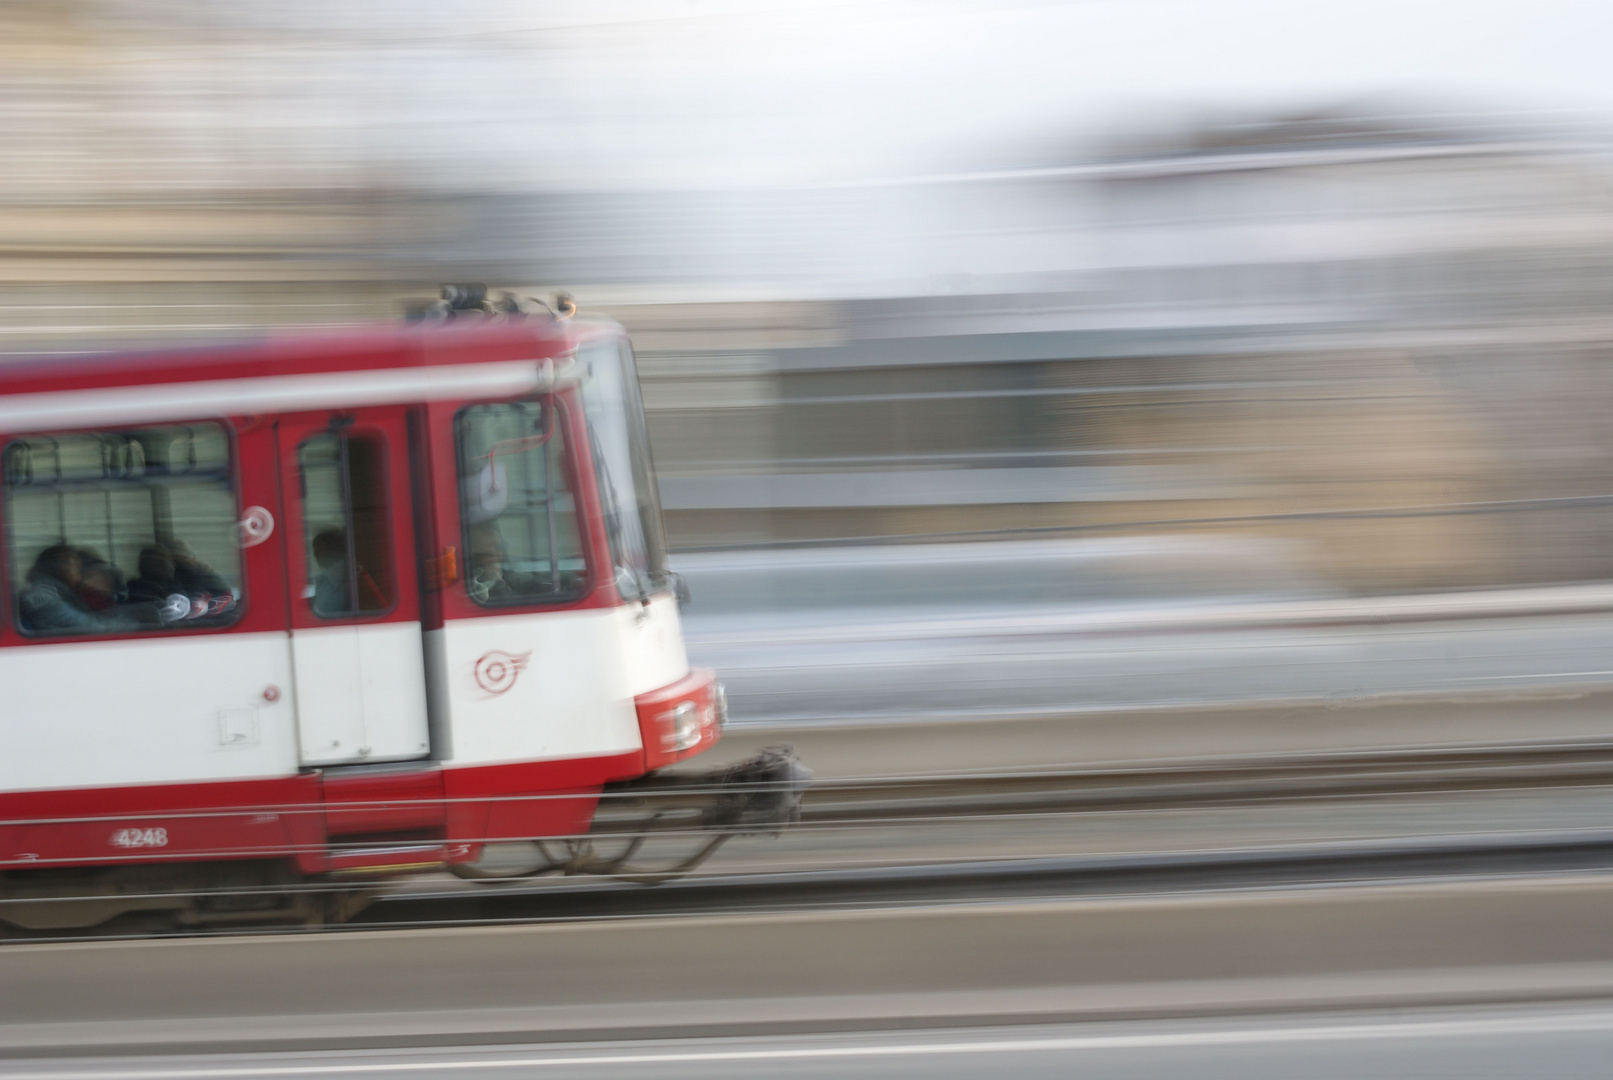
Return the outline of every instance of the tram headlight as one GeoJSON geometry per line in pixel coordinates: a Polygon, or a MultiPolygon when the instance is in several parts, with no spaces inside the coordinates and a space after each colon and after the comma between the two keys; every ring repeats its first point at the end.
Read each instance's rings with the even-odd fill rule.
{"type": "Polygon", "coordinates": [[[676,752],[688,749],[699,743],[701,735],[700,710],[694,702],[684,701],[675,707],[660,714],[658,720],[661,733],[662,751],[667,752],[676,752]]]}

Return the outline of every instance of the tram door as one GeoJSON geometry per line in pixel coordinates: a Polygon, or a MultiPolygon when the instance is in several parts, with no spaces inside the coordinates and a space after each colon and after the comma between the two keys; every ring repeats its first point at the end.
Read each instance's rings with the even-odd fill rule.
{"type": "Polygon", "coordinates": [[[294,678],[301,762],[305,766],[405,760],[427,756],[429,747],[423,653],[407,465],[406,410],[402,407],[380,407],[283,416],[279,440],[288,528],[286,539],[294,678]]]}

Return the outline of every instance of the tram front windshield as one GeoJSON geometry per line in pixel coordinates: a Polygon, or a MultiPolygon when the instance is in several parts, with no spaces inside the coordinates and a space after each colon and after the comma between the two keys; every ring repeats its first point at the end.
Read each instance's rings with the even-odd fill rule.
{"type": "Polygon", "coordinates": [[[590,446],[618,593],[626,600],[642,599],[667,588],[669,581],[659,507],[637,379],[630,348],[624,340],[608,339],[578,347],[577,361],[583,372],[583,397],[590,446]]]}

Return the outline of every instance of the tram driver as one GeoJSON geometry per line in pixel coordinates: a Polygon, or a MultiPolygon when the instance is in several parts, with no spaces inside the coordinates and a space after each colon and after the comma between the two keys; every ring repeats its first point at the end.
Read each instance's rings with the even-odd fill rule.
{"type": "Polygon", "coordinates": [[[554,591],[550,579],[542,574],[508,569],[505,544],[496,522],[490,521],[473,525],[470,530],[470,568],[467,589],[477,603],[499,603],[519,600],[554,591]]]}
{"type": "Polygon", "coordinates": [[[493,521],[473,525],[470,531],[470,570],[467,588],[474,600],[481,603],[506,601],[517,598],[517,593],[511,582],[506,578],[504,569],[505,551],[501,535],[493,521]]]}

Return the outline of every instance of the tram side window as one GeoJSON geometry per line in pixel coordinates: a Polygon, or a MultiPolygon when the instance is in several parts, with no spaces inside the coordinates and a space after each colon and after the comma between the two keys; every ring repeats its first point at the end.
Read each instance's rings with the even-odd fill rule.
{"type": "Polygon", "coordinates": [[[379,436],[361,433],[325,433],[306,440],[297,449],[302,488],[305,549],[308,580],[302,596],[316,616],[332,619],[381,614],[393,607],[394,572],[387,506],[383,442],[379,436]]]}
{"type": "Polygon", "coordinates": [[[456,416],[455,431],[468,563],[464,581],[471,600],[485,606],[559,602],[579,597],[587,577],[575,494],[570,485],[566,440],[552,397],[541,400],[468,406],[456,416]]]}
{"type": "Polygon", "coordinates": [[[14,620],[21,631],[36,637],[221,627],[237,619],[243,596],[230,442],[222,424],[202,423],[131,430],[34,435],[7,443],[2,456],[14,620]]]}

